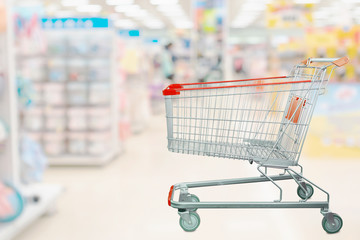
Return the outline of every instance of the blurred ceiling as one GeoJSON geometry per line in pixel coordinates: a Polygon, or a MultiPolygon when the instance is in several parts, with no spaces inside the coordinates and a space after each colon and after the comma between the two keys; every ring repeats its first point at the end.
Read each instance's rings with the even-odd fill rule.
{"type": "MultiPolygon", "coordinates": [[[[43,6],[47,16],[60,17],[93,16],[100,16],[109,17],[113,20],[116,27],[123,28],[138,28],[159,29],[168,28],[191,29],[194,25],[192,19],[191,9],[193,0],[15,0],[15,4],[19,6],[43,6]]],[[[285,2],[292,4],[313,5],[312,12],[313,24],[320,27],[324,26],[342,24],[360,24],[360,0],[290,0],[285,2]]],[[[266,4],[270,3],[279,2],[279,0],[227,0],[227,22],[231,28],[244,28],[258,26],[265,27],[266,4]]],[[[297,14],[290,11],[290,17],[297,14]]]]}

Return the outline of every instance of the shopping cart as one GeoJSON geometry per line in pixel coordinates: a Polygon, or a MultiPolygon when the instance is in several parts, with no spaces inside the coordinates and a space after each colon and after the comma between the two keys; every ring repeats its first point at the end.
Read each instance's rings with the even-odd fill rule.
{"type": "Polygon", "coordinates": [[[314,109],[319,95],[324,93],[333,69],[344,65],[349,61],[347,57],[341,58],[310,58],[293,67],[289,76],[202,83],[172,84],[162,91],[165,98],[168,140],[168,149],[173,152],[180,153],[215,157],[247,160],[251,163],[256,162],[260,177],[180,183],[171,186],[168,198],[169,207],[177,208],[180,216],[180,226],[186,231],[195,231],[201,222],[196,210],[202,208],[320,208],[323,216],[322,225],[325,231],[329,233],[336,233],[342,228],[343,222],[339,215],[332,213],[329,209],[329,193],[308,179],[303,176],[303,168],[298,162],[314,109]],[[272,182],[279,190],[279,199],[272,202],[203,202],[195,195],[188,192],[189,188],[261,182],[272,182]],[[282,201],[282,189],[275,181],[293,179],[298,185],[297,191],[300,201],[282,201]],[[308,201],[314,193],[314,186],[327,195],[327,201],[308,201]],[[268,168],[274,168],[282,170],[279,175],[268,175],[268,168]],[[175,190],[179,190],[179,201],[173,201],[175,190]]]}

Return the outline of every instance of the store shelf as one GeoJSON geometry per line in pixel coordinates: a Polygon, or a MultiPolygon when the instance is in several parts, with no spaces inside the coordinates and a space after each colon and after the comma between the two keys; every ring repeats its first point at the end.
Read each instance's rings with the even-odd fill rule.
{"type": "MultiPolygon", "coordinates": [[[[113,159],[116,155],[120,144],[117,113],[118,107],[118,97],[117,80],[114,68],[116,64],[114,51],[115,43],[112,30],[106,27],[99,29],[95,32],[88,28],[74,31],[74,29],[65,27],[56,31],[46,28],[41,30],[47,43],[46,53],[41,51],[33,54],[26,54],[26,63],[19,64],[19,68],[24,78],[29,79],[34,86],[34,97],[31,107],[22,112],[23,116],[20,126],[40,142],[51,166],[68,165],[102,165],[113,159]],[[35,123],[39,123],[37,128],[28,127],[35,123]],[[43,60],[35,59],[42,54],[43,60]],[[62,36],[59,38],[59,30],[62,36]],[[95,150],[100,148],[104,151],[95,150]]],[[[19,50],[18,59],[22,59],[22,54],[19,50]]]]}
{"type": "Polygon", "coordinates": [[[87,155],[65,155],[58,157],[49,157],[49,161],[52,167],[53,166],[99,166],[104,165],[111,161],[118,156],[120,152],[118,151],[116,152],[111,152],[103,156],[87,155]]]}
{"type": "Polygon", "coordinates": [[[0,240],[7,240],[12,239],[31,224],[37,219],[45,214],[54,207],[57,198],[63,189],[60,185],[40,184],[33,184],[30,186],[21,188],[21,192],[26,196],[31,196],[35,195],[39,197],[39,202],[35,203],[30,203],[26,204],[23,212],[15,221],[7,223],[0,223],[0,240]]]}

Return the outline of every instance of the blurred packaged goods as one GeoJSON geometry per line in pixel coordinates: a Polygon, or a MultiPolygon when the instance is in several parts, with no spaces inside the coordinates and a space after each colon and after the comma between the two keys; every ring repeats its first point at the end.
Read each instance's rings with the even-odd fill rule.
{"type": "Polygon", "coordinates": [[[112,32],[109,28],[108,18],[38,18],[35,14],[29,19],[19,14],[18,18],[21,23],[17,27],[18,65],[20,69],[19,73],[33,84],[36,93],[32,99],[35,107],[21,113],[23,116],[25,129],[38,132],[41,136],[41,142],[46,153],[50,156],[49,160],[50,164],[102,164],[112,159],[119,151],[118,117],[115,113],[117,102],[117,91],[113,90],[117,80],[113,74],[112,65],[114,50],[112,32]],[[99,131],[103,131],[108,141],[113,143],[104,147],[98,147],[100,143],[96,142],[92,134],[99,131]],[[41,47],[35,47],[30,51],[26,51],[22,48],[34,45],[38,46],[41,41],[41,47]],[[89,148],[93,146],[97,147],[94,151],[89,148]],[[41,38],[36,42],[35,37],[41,38]],[[96,153],[97,158],[91,157],[96,153]],[[73,29],[76,24],[77,30],[73,29]]]}
{"type": "Polygon", "coordinates": [[[360,118],[360,84],[350,84],[336,83],[328,86],[328,92],[320,100],[314,116],[311,130],[309,133],[309,139],[305,146],[305,153],[313,157],[350,158],[357,158],[360,153],[360,128],[358,123],[360,118]]]}

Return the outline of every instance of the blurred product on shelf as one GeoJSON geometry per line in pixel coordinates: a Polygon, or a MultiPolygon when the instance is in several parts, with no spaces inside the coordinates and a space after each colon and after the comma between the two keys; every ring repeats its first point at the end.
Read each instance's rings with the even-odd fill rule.
{"type": "Polygon", "coordinates": [[[83,154],[83,155],[87,153],[87,142],[86,133],[78,133],[74,132],[74,133],[71,132],[67,134],[68,144],[67,149],[68,147],[68,152],[71,154],[83,154]]]}
{"type": "Polygon", "coordinates": [[[71,107],[73,108],[68,108],[67,113],[67,120],[68,118],[67,125],[67,129],[71,131],[84,131],[88,129],[87,120],[88,120],[87,113],[87,108],[83,107],[82,108],[78,107],[71,107]]]}
{"type": "Polygon", "coordinates": [[[110,118],[109,117],[111,113],[110,109],[102,108],[96,107],[98,108],[90,108],[88,111],[88,119],[89,129],[96,131],[104,130],[108,130],[110,128],[111,124],[110,118]]]}
{"type": "Polygon", "coordinates": [[[43,102],[44,102],[46,106],[64,106],[66,103],[65,88],[63,84],[61,83],[57,83],[45,82],[43,85],[43,102]]]}
{"type": "Polygon", "coordinates": [[[3,121],[5,120],[0,119],[0,153],[4,151],[5,149],[6,140],[8,139],[9,132],[9,128],[5,122],[3,121]]]}
{"type": "Polygon", "coordinates": [[[195,46],[196,66],[196,77],[199,82],[217,81],[220,79],[224,79],[224,60],[223,62],[225,45],[224,40],[226,27],[225,23],[227,15],[225,13],[225,1],[213,1],[195,0],[194,3],[195,8],[194,11],[196,41],[194,41],[195,46]]]}
{"type": "Polygon", "coordinates": [[[111,94],[110,84],[106,82],[99,82],[97,83],[91,83],[89,86],[89,103],[96,106],[97,105],[106,105],[110,104],[111,99],[110,98],[111,94]]]}
{"type": "Polygon", "coordinates": [[[35,108],[31,108],[24,111],[23,124],[24,130],[27,131],[38,131],[42,129],[44,125],[43,114],[43,109],[40,107],[33,107],[35,108]]]}
{"type": "Polygon", "coordinates": [[[43,144],[45,153],[50,157],[61,155],[65,153],[66,152],[65,137],[64,133],[44,133],[43,136],[43,144]]]}
{"type": "Polygon", "coordinates": [[[67,104],[71,106],[84,105],[86,105],[88,102],[87,95],[88,89],[88,85],[80,82],[69,82],[67,85],[67,90],[66,88],[67,94],[67,104]]]}
{"type": "Polygon", "coordinates": [[[20,193],[12,186],[11,185],[0,182],[0,223],[4,223],[13,221],[20,216],[23,210],[24,206],[24,204],[23,199],[20,193]]]}
{"type": "Polygon", "coordinates": [[[161,114],[165,112],[163,101],[163,96],[160,94],[164,88],[164,83],[159,83],[157,84],[151,84],[149,87],[150,92],[151,96],[150,95],[151,101],[151,112],[156,115],[159,114],[161,114]]]}
{"type": "Polygon", "coordinates": [[[26,79],[19,77],[17,79],[17,89],[18,93],[19,105],[21,108],[26,108],[30,107],[33,102],[33,97],[34,99],[35,91],[32,82],[31,82],[27,79],[26,79]]]}
{"type": "Polygon", "coordinates": [[[142,44],[142,36],[132,36],[127,32],[120,31],[117,35],[116,41],[117,51],[116,62],[119,64],[116,66],[122,78],[123,78],[119,87],[124,89],[119,98],[120,101],[126,99],[126,104],[120,104],[120,118],[122,122],[118,125],[122,128],[120,134],[123,136],[129,135],[126,133],[141,133],[146,127],[150,117],[149,102],[148,83],[151,78],[148,66],[150,65],[149,60],[146,56],[146,51],[142,44]]]}
{"type": "Polygon", "coordinates": [[[22,183],[27,184],[35,182],[42,182],[44,172],[47,166],[47,159],[43,151],[41,146],[38,141],[32,139],[31,137],[25,134],[21,136],[20,142],[21,162],[21,177],[22,183]]]}
{"type": "Polygon", "coordinates": [[[45,124],[45,129],[46,131],[55,132],[63,132],[66,128],[66,112],[64,108],[45,108],[44,112],[45,124]]]}

